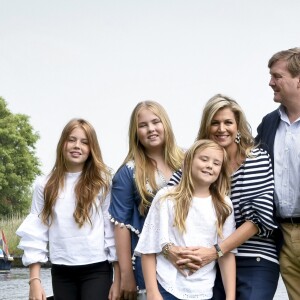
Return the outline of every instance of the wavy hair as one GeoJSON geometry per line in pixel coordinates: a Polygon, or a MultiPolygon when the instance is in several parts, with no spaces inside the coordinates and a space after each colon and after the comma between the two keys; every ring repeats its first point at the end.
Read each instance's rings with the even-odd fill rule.
{"type": "Polygon", "coordinates": [[[186,152],[183,164],[182,176],[181,180],[177,186],[175,186],[174,190],[166,194],[163,198],[170,198],[174,199],[175,207],[175,213],[174,224],[182,234],[186,231],[185,223],[191,204],[195,188],[192,173],[192,166],[195,155],[197,151],[201,151],[208,149],[219,151],[223,153],[223,159],[219,176],[215,182],[211,184],[209,188],[217,217],[217,229],[218,235],[222,237],[222,231],[225,220],[232,212],[231,208],[225,201],[225,196],[229,194],[230,190],[230,177],[228,169],[228,161],[227,154],[224,148],[212,140],[202,139],[195,142],[186,152]]]}
{"type": "Polygon", "coordinates": [[[251,132],[251,125],[247,122],[246,117],[242,109],[238,103],[233,99],[229,97],[222,94],[217,94],[210,99],[209,99],[204,108],[201,121],[200,126],[196,140],[203,139],[209,139],[210,135],[210,131],[213,118],[218,111],[222,109],[229,108],[233,112],[237,124],[237,128],[241,135],[240,143],[237,144],[240,157],[247,157],[251,156],[251,151],[256,147],[254,139],[251,132]]]}
{"type": "Polygon", "coordinates": [[[85,133],[87,137],[90,153],[85,163],[79,179],[75,187],[76,203],[76,207],[73,215],[75,220],[79,227],[83,227],[84,223],[88,222],[92,225],[90,215],[95,203],[96,198],[100,191],[103,193],[103,200],[107,195],[110,189],[111,173],[108,167],[104,164],[100,148],[95,130],[90,123],[83,119],[71,119],[66,125],[63,130],[58,143],[56,151],[56,160],[54,166],[49,175],[49,178],[44,189],[44,198],[45,204],[41,214],[43,222],[51,225],[53,218],[53,208],[57,200],[60,191],[63,190],[65,181],[65,173],[68,171],[65,160],[64,151],[68,139],[72,131],[76,128],[81,128],[85,133]]]}
{"type": "Polygon", "coordinates": [[[138,132],[138,117],[141,110],[146,109],[150,111],[154,114],[161,120],[164,130],[165,141],[164,146],[164,159],[166,163],[172,170],[180,169],[183,158],[183,151],[177,146],[175,138],[169,118],[164,108],[157,102],[148,100],[148,101],[139,102],[134,109],[131,115],[129,129],[129,151],[122,165],[123,165],[132,160],[135,162],[135,182],[139,193],[141,197],[139,208],[141,215],[145,215],[158,188],[155,179],[155,175],[157,167],[155,161],[148,156],[147,156],[145,148],[139,140],[137,132],[138,132]],[[152,191],[147,190],[146,185],[147,181],[151,187],[152,191]]]}

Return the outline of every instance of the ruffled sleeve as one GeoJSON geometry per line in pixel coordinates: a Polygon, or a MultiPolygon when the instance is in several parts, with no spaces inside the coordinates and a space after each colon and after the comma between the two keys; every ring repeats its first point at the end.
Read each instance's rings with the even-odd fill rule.
{"type": "Polygon", "coordinates": [[[149,210],[140,238],[134,253],[139,256],[142,254],[160,253],[165,245],[170,242],[177,243],[169,234],[169,219],[173,217],[170,214],[173,209],[169,210],[169,206],[173,203],[167,199],[161,200],[162,197],[166,192],[168,188],[162,188],[156,195],[149,210]]]}
{"type": "Polygon", "coordinates": [[[109,210],[111,222],[121,227],[125,227],[129,229],[139,235],[141,228],[141,222],[139,213],[138,209],[140,198],[136,189],[134,179],[134,162],[130,162],[120,168],[113,178],[112,185],[111,198],[111,202],[109,210]]]}
{"type": "Polygon", "coordinates": [[[274,201],[273,203],[274,183],[271,160],[266,151],[257,148],[254,153],[254,157],[247,158],[245,165],[245,171],[243,182],[244,188],[241,192],[239,205],[239,209],[242,215],[243,219],[253,223],[259,228],[258,236],[268,238],[277,227],[274,221],[273,217],[274,201]]]}
{"type": "Polygon", "coordinates": [[[110,221],[108,209],[110,204],[111,196],[110,192],[106,197],[104,201],[101,206],[104,220],[104,246],[106,254],[108,261],[112,262],[117,260],[114,235],[114,229],[113,225],[110,221]]]}
{"type": "Polygon", "coordinates": [[[18,247],[24,251],[22,259],[24,265],[27,266],[33,263],[39,262],[44,263],[48,261],[48,251],[47,247],[48,243],[48,237],[49,227],[43,223],[39,215],[41,213],[44,203],[43,193],[45,178],[38,178],[35,184],[31,209],[30,213],[23,222],[17,230],[16,234],[21,237],[18,247]]]}

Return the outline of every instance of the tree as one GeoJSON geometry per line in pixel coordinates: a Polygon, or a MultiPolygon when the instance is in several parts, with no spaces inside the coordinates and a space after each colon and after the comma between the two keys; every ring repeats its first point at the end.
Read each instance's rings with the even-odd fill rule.
{"type": "Polygon", "coordinates": [[[12,213],[20,213],[27,212],[29,206],[32,192],[31,189],[32,184],[37,175],[41,174],[39,161],[35,153],[35,145],[39,137],[38,133],[34,131],[33,127],[29,124],[29,116],[21,114],[14,114],[10,112],[4,99],[0,97],[0,216],[8,215],[12,213]]]}

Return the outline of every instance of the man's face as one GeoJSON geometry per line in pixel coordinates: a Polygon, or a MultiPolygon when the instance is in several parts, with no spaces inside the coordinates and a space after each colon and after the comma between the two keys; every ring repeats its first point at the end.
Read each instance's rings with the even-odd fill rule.
{"type": "Polygon", "coordinates": [[[274,93],[274,101],[283,104],[284,106],[288,106],[288,104],[296,98],[300,98],[300,80],[299,76],[293,77],[290,73],[287,68],[287,64],[285,60],[279,60],[273,64],[270,69],[270,73],[271,77],[269,84],[269,86],[273,89],[274,93]]]}

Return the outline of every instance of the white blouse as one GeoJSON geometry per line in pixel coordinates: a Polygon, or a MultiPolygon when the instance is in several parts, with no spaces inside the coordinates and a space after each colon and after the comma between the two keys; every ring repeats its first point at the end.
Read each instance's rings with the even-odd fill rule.
{"type": "Polygon", "coordinates": [[[81,265],[99,262],[107,260],[112,261],[117,260],[116,255],[113,226],[109,220],[108,213],[108,209],[110,202],[110,194],[104,200],[101,193],[99,193],[91,215],[92,225],[86,222],[80,229],[73,216],[76,205],[76,201],[74,188],[79,178],[81,173],[66,173],[64,189],[60,193],[53,210],[54,210],[53,221],[50,227],[42,223],[40,215],[44,205],[44,198],[43,194],[45,185],[47,181],[47,177],[40,178],[36,181],[33,196],[31,211],[16,232],[21,238],[19,248],[24,250],[22,261],[25,266],[38,262],[48,262],[48,243],[50,260],[53,264],[72,265],[81,265]]]}
{"type": "MultiPolygon", "coordinates": [[[[167,243],[171,242],[178,246],[197,246],[210,247],[217,243],[222,242],[217,233],[217,229],[216,225],[217,219],[211,197],[203,198],[193,197],[186,221],[186,232],[182,234],[173,226],[174,220],[174,202],[169,198],[161,200],[162,196],[174,187],[166,187],[159,191],[153,201],[148,214],[137,246],[135,250],[136,255],[156,253],[157,265],[156,269],[157,273],[157,279],[164,289],[179,299],[208,299],[212,298],[212,290],[215,278],[215,261],[203,267],[188,277],[184,277],[162,254],[162,249],[167,243]]],[[[229,236],[235,229],[235,225],[234,214],[232,213],[226,220],[223,227],[223,239],[229,236]]],[[[232,207],[230,199],[226,196],[226,203],[232,207]]],[[[236,253],[236,249],[231,252],[236,253]]]]}

